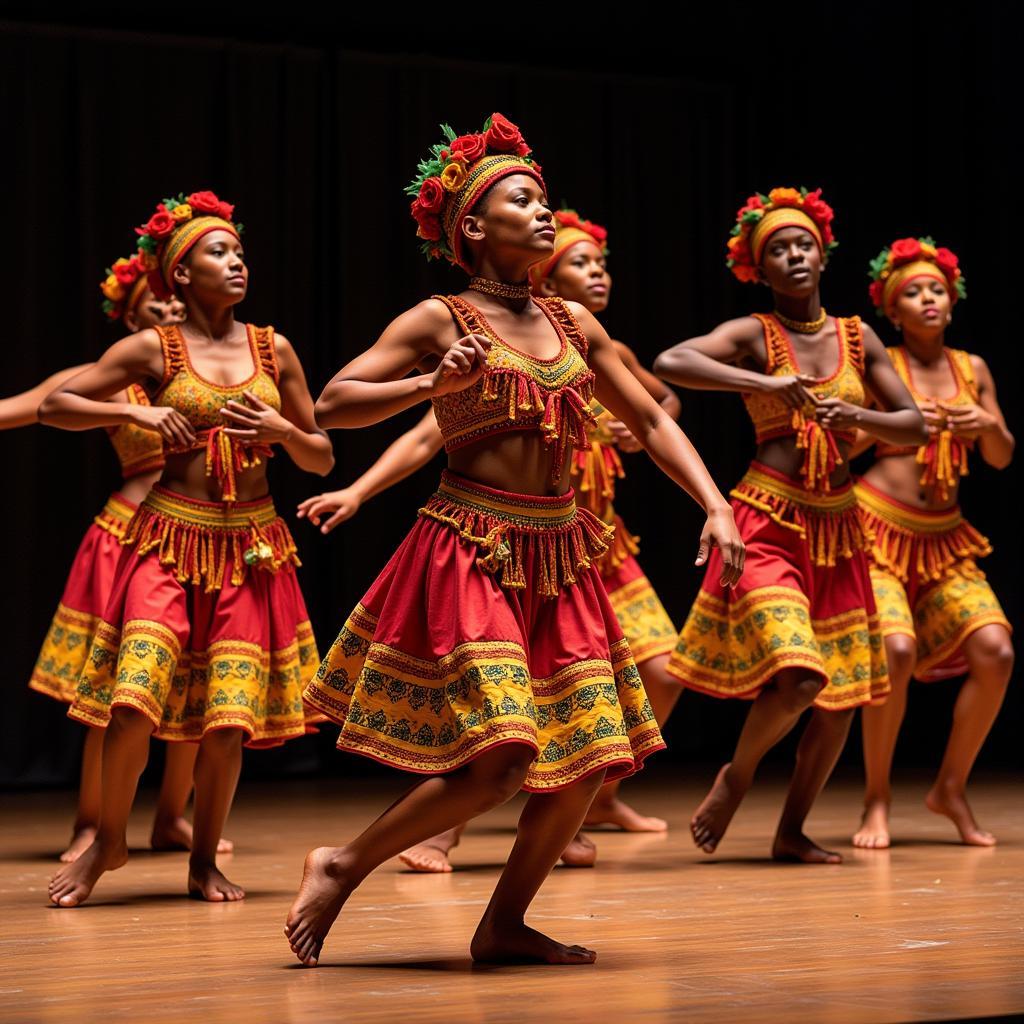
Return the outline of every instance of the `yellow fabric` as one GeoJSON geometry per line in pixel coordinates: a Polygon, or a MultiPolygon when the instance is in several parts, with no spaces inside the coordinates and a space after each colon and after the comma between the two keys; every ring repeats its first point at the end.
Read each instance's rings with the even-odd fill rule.
{"type": "Polygon", "coordinates": [[[636,663],[640,664],[654,657],[671,653],[676,644],[678,632],[653,588],[645,576],[641,576],[620,587],[607,593],[636,663]]]}
{"type": "Polygon", "coordinates": [[[883,308],[887,310],[894,304],[902,290],[915,278],[924,277],[930,278],[940,281],[954,299],[956,294],[942,270],[933,262],[926,260],[918,260],[900,266],[894,269],[886,279],[883,288],[883,308]]]}
{"type": "Polygon", "coordinates": [[[785,206],[768,210],[752,229],[750,239],[752,255],[755,266],[760,264],[764,249],[770,236],[783,228],[798,227],[808,231],[814,237],[819,249],[823,251],[823,246],[821,232],[818,226],[810,216],[797,207],[785,206]]]}

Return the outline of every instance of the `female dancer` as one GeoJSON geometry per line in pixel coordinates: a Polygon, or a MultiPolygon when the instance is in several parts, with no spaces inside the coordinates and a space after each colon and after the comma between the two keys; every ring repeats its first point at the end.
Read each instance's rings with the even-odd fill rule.
{"type": "Polygon", "coordinates": [[[968,673],[955,705],[953,724],[938,777],[925,800],[929,810],[949,816],[968,845],[994,846],[995,837],[977,825],[964,793],[975,760],[1001,706],[1013,665],[1010,625],[975,559],[991,553],[989,542],[962,518],[957,501],[960,477],[967,474],[968,453],[977,445],[985,462],[999,469],[1008,466],[1015,446],[999,406],[992,374],[981,357],[945,347],[945,332],[951,320],[953,304],[967,293],[956,255],[927,238],[903,238],[882,251],[871,265],[871,298],[878,312],[887,316],[903,337],[902,344],[886,351],[924,416],[930,436],[923,447],[877,444],[876,461],[855,487],[864,525],[874,540],[869,554],[871,577],[885,642],[892,693],[885,706],[864,708],[863,721],[866,787],[863,822],[852,843],[863,848],[888,848],[891,762],[905,709],[910,676],[926,682],[968,673]]]}
{"type": "MultiPolygon", "coordinates": [[[[86,532],[73,561],[68,581],[30,679],[29,687],[70,705],[74,698],[78,680],[91,645],[95,628],[109,594],[126,524],[159,475],[164,463],[162,439],[156,433],[126,424],[107,432],[121,466],[123,482],[86,532]]],[[[155,297],[136,258],[116,260],[100,287],[104,293],[103,309],[110,320],[123,322],[131,331],[181,322],[185,308],[176,297],[164,302],[155,297]]],[[[150,839],[153,849],[189,849],[192,829],[184,814],[192,788],[192,773],[197,748],[190,744],[169,746],[150,839]]],[[[73,862],[95,837],[99,814],[103,730],[89,727],[84,741],[77,811],[70,843],[60,857],[61,862],[73,862]]],[[[50,392],[93,364],[86,364],[59,371],[26,392],[0,400],[0,430],[38,423],[38,405],[50,392]]],[[[148,398],[142,388],[129,388],[113,399],[148,404],[148,398]]],[[[229,839],[221,839],[217,852],[229,852],[234,848],[229,839]]]]}
{"type": "Polygon", "coordinates": [[[337,373],[317,403],[317,420],[326,427],[359,427],[430,399],[450,458],[437,492],[421,510],[416,525],[350,617],[306,694],[308,701],[342,724],[339,746],[427,776],[347,846],[312,850],[284,930],[299,961],[315,966],[326,935],[348,896],[371,871],[386,860],[509,799],[522,787],[531,792],[510,858],[470,946],[476,960],[523,960],[569,964],[593,962],[594,952],[556,942],[524,925],[525,910],[576,831],[607,772],[614,777],[635,771],[648,754],[663,745],[646,696],[593,562],[608,549],[613,531],[584,509],[576,509],[568,479],[573,447],[585,447],[591,394],[618,414],[663,468],[709,511],[698,559],[702,564],[712,543],[724,547],[723,584],[732,584],[741,572],[742,550],[731,512],[684,435],[618,358],[610,339],[584,307],[530,296],[527,268],[552,254],[555,232],[542,178],[517,127],[494,113],[481,133],[445,139],[420,166],[411,207],[428,255],[443,255],[473,275],[468,289],[456,296],[426,300],[394,321],[375,344],[337,373]]]}
{"type": "Polygon", "coordinates": [[[266,459],[278,442],[301,468],[324,474],[333,463],[329,442],[313,421],[312,402],[294,349],[271,329],[235,324],[234,308],[246,295],[248,274],[231,207],[207,191],[162,202],[141,233],[140,252],[156,295],[178,292],[188,309],[185,325],[143,330],[113,345],[96,364],[50,395],[39,408],[41,421],[71,430],[132,423],[161,433],[167,454],[164,472],[127,526],[113,586],[69,715],[105,729],[100,825],[94,843],[50,882],[50,899],[61,907],[76,907],[87,898],[101,874],[126,862],[125,827],[152,733],[161,739],[196,742],[194,832],[188,879],[189,893],[211,901],[242,899],[244,892],[216,869],[215,851],[240,770],[242,743],[272,745],[304,733],[306,726],[300,691],[316,660],[315,645],[294,571],[296,546],[267,494],[266,459]],[[112,402],[109,397],[132,385],[147,386],[153,405],[112,402]]]}
{"type": "MultiPolygon", "coordinates": [[[[665,671],[668,655],[675,646],[676,630],[636,560],[637,542],[613,510],[615,479],[625,476],[617,448],[632,452],[642,449],[622,422],[594,401],[595,424],[586,428],[591,448],[575,452],[570,479],[583,506],[616,529],[611,547],[596,563],[639,672],[659,727],[666,720],[680,693],[680,686],[665,671]]],[[[580,219],[575,211],[566,210],[554,212],[556,235],[553,255],[531,268],[530,279],[534,294],[578,302],[596,315],[608,306],[612,278],[607,268],[607,232],[599,225],[580,219]]],[[[318,525],[325,516],[324,534],[356,513],[361,503],[421,467],[443,447],[443,437],[431,410],[416,427],[394,442],[362,477],[343,490],[321,494],[300,504],[298,513],[318,525]]],[[[661,819],[642,816],[618,798],[618,779],[602,786],[585,817],[585,827],[609,823],[628,831],[664,831],[668,825],[661,819]]],[[[450,872],[449,852],[459,842],[463,824],[401,853],[400,860],[415,871],[450,872]]],[[[678,419],[680,404],[674,393],[643,367],[626,344],[613,342],[620,358],[673,420],[678,419]]],[[[596,860],[596,846],[581,832],[562,853],[562,860],[573,866],[591,866],[596,860]]]]}
{"type": "Polygon", "coordinates": [[[732,320],[659,356],[654,370],[671,382],[690,387],[741,392],[755,428],[758,446],[755,461],[732,494],[738,527],[748,546],[748,571],[738,587],[728,592],[717,585],[715,556],[669,663],[669,670],[691,688],[717,696],[754,699],[731,763],[725,765],[690,823],[696,845],[708,853],[716,849],[764,754],[790,731],[806,707],[815,707],[798,749],[797,762],[772,849],[775,859],[836,863],[842,858],[817,846],[803,832],[804,821],[845,743],[854,707],[884,696],[888,689],[885,660],[847,461],[856,426],[863,426],[894,444],[918,443],[924,436],[924,423],[874,333],[856,318],[828,318],[820,303],[819,278],[832,242],[832,211],[817,192],[780,188],[751,197],[739,212],[729,245],[729,266],[741,281],[763,281],[771,288],[775,312],[732,320]],[[865,409],[865,384],[878,398],[885,412],[865,409]]]}

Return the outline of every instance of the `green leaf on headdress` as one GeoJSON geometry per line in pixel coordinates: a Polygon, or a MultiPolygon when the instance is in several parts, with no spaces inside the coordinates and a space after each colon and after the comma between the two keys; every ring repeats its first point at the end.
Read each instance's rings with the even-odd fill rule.
{"type": "Polygon", "coordinates": [[[449,143],[453,141],[458,137],[457,134],[451,126],[446,124],[441,124],[441,130],[445,137],[449,143]]]}
{"type": "Polygon", "coordinates": [[[484,133],[490,129],[493,122],[493,118],[489,115],[485,121],[482,129],[482,133],[484,133]]]}
{"type": "Polygon", "coordinates": [[[756,208],[745,212],[741,218],[741,224],[749,224],[758,222],[764,216],[764,211],[756,208]]]}
{"type": "Polygon", "coordinates": [[[923,245],[928,245],[936,248],[936,243],[934,239],[930,236],[922,236],[917,240],[923,245]]]}
{"type": "Polygon", "coordinates": [[[113,272],[112,267],[105,267],[104,272],[105,276],[109,277],[113,272]]]}
{"type": "Polygon", "coordinates": [[[140,236],[138,243],[138,248],[152,255],[156,255],[156,244],[154,240],[150,235],[147,234],[140,236]]]}
{"type": "Polygon", "coordinates": [[[730,231],[730,236],[735,236],[740,234],[742,230],[741,226],[737,222],[730,231]]]}
{"type": "Polygon", "coordinates": [[[756,193],[756,194],[763,204],[767,205],[770,203],[770,199],[768,195],[761,193],[756,193]]]}
{"type": "Polygon", "coordinates": [[[169,211],[171,211],[181,204],[178,200],[174,199],[165,199],[164,202],[165,208],[169,211]]]}
{"type": "Polygon", "coordinates": [[[967,299],[967,293],[965,281],[962,275],[955,281],[955,288],[959,299],[967,299]]]}
{"type": "Polygon", "coordinates": [[[245,228],[244,229],[244,224],[240,223],[234,223],[233,225],[237,233],[240,235],[244,232],[245,228]]]}
{"type": "Polygon", "coordinates": [[[889,248],[884,248],[875,258],[869,262],[869,275],[875,279],[879,278],[887,263],[889,252],[889,248]]]}
{"type": "Polygon", "coordinates": [[[109,299],[104,299],[101,304],[101,308],[104,313],[108,314],[112,312],[114,308],[114,303],[109,299]]]}

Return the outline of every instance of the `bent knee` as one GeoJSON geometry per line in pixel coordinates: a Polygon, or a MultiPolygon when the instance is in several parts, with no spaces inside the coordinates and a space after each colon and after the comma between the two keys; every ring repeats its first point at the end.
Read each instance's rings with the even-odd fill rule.
{"type": "Polygon", "coordinates": [[[126,732],[141,732],[152,733],[155,729],[151,720],[140,711],[132,707],[121,705],[112,707],[108,729],[126,732]]]}
{"type": "Polygon", "coordinates": [[[991,625],[977,631],[967,642],[967,651],[972,671],[997,678],[1001,681],[1008,680],[1013,668],[1015,657],[1012,642],[1008,631],[1001,625],[991,625]]]}
{"type": "Polygon", "coordinates": [[[783,673],[777,678],[776,685],[784,706],[791,712],[801,711],[809,707],[827,684],[821,676],[799,675],[791,673],[783,673]]]}
{"type": "Polygon", "coordinates": [[[916,641],[911,637],[901,634],[897,634],[885,638],[885,649],[889,675],[891,680],[897,683],[908,681],[916,665],[917,659],[917,648],[916,641]]]}
{"type": "Polygon", "coordinates": [[[239,728],[218,728],[208,732],[203,736],[200,744],[201,748],[208,752],[221,753],[230,753],[237,749],[240,750],[246,735],[245,731],[239,728]]]}
{"type": "Polygon", "coordinates": [[[531,749],[519,744],[515,744],[489,755],[483,755],[472,765],[472,774],[483,790],[485,801],[491,806],[506,802],[520,791],[536,755],[531,749]]]}

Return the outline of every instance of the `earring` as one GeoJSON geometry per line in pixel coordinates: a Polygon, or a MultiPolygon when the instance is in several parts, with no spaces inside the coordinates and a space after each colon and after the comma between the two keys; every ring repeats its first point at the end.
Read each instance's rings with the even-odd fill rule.
{"type": "Polygon", "coordinates": [[[950,323],[952,318],[951,313],[948,312],[946,316],[946,324],[950,323]]]}

